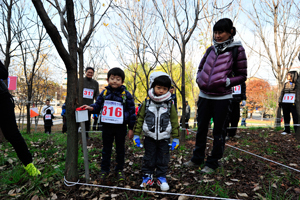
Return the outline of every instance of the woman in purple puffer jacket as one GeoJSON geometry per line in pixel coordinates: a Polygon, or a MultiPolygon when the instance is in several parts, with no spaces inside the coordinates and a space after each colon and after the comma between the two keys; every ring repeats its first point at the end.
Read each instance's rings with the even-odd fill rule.
{"type": "Polygon", "coordinates": [[[198,119],[198,130],[197,132],[195,148],[193,152],[193,156],[190,161],[184,163],[185,166],[190,167],[199,166],[204,163],[207,135],[209,122],[212,116],[214,123],[213,136],[214,138],[212,154],[208,156],[204,168],[200,171],[203,173],[212,173],[219,167],[218,160],[222,158],[225,144],[226,128],[226,122],[229,111],[230,99],[232,99],[232,87],[241,84],[246,81],[247,73],[247,61],[244,48],[240,42],[233,39],[236,33],[236,30],[231,20],[227,18],[222,18],[213,26],[213,33],[214,37],[213,41],[214,45],[208,48],[199,65],[197,76],[197,83],[200,89],[198,104],[198,119]]]}

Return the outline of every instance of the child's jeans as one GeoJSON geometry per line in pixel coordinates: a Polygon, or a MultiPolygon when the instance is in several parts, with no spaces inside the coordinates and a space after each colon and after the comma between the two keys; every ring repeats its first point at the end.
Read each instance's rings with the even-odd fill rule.
{"type": "Polygon", "coordinates": [[[241,125],[241,126],[245,126],[246,128],[246,118],[242,118],[241,125]]]}
{"type": "Polygon", "coordinates": [[[156,177],[166,177],[166,175],[170,158],[169,149],[169,145],[170,139],[160,140],[154,140],[153,138],[149,137],[145,137],[144,143],[145,153],[143,160],[142,173],[145,174],[154,174],[154,173],[156,169],[156,177]]]}

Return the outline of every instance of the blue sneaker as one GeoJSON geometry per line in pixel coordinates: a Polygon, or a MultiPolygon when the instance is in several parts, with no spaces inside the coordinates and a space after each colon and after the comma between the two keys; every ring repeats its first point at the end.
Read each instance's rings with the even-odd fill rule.
{"type": "Polygon", "coordinates": [[[153,175],[151,174],[146,174],[142,177],[143,179],[143,180],[140,186],[141,187],[143,188],[149,185],[150,186],[152,186],[154,182],[153,179],[153,175]]]}
{"type": "Polygon", "coordinates": [[[168,191],[169,190],[169,186],[167,182],[165,177],[158,177],[157,179],[157,183],[160,187],[162,191],[168,191]]]}

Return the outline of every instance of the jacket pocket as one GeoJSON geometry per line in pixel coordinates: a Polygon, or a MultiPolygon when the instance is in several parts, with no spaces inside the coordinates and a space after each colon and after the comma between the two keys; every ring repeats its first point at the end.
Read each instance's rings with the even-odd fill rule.
{"type": "Polygon", "coordinates": [[[162,132],[166,131],[167,128],[170,120],[169,118],[169,114],[167,113],[163,113],[160,117],[160,132],[162,132]]]}
{"type": "Polygon", "coordinates": [[[149,111],[146,115],[144,120],[145,120],[147,126],[149,131],[151,132],[155,132],[155,118],[156,118],[154,113],[150,112],[149,111]]]}

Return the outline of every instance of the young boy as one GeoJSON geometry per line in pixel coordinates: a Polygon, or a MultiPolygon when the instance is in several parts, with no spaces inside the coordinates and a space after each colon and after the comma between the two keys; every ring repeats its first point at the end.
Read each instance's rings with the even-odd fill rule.
{"type": "Polygon", "coordinates": [[[108,86],[101,93],[98,97],[95,103],[89,106],[85,105],[81,106],[81,108],[85,108],[95,114],[99,114],[101,110],[102,111],[99,117],[101,117],[102,129],[102,136],[103,144],[102,157],[100,179],[100,184],[104,183],[105,179],[109,173],[110,169],[111,156],[112,150],[113,141],[115,140],[116,148],[116,163],[115,170],[118,181],[124,181],[125,177],[123,172],[125,152],[125,137],[127,133],[127,123],[128,125],[128,136],[131,140],[133,136],[133,128],[136,118],[135,111],[135,107],[134,100],[132,96],[125,88],[124,84],[125,75],[122,69],[118,68],[113,68],[107,73],[107,78],[108,86]]]}
{"type": "Polygon", "coordinates": [[[145,134],[145,138],[144,142],[145,152],[142,169],[143,175],[143,179],[141,187],[145,187],[153,184],[153,175],[156,169],[157,183],[163,192],[169,190],[169,186],[166,180],[166,175],[168,167],[168,163],[170,158],[169,151],[170,134],[174,138],[172,144],[172,150],[178,147],[179,143],[179,131],[178,116],[169,91],[171,84],[171,79],[168,74],[161,72],[153,72],[150,76],[150,89],[148,92],[148,98],[144,101],[138,114],[138,118],[134,128],[134,143],[140,148],[140,140],[139,136],[143,131],[145,134]]]}
{"type": "Polygon", "coordinates": [[[47,108],[46,113],[44,116],[44,123],[45,133],[47,134],[51,134],[51,127],[53,124],[53,119],[54,117],[52,113],[51,115],[51,111],[52,110],[48,109],[47,108]]]}

